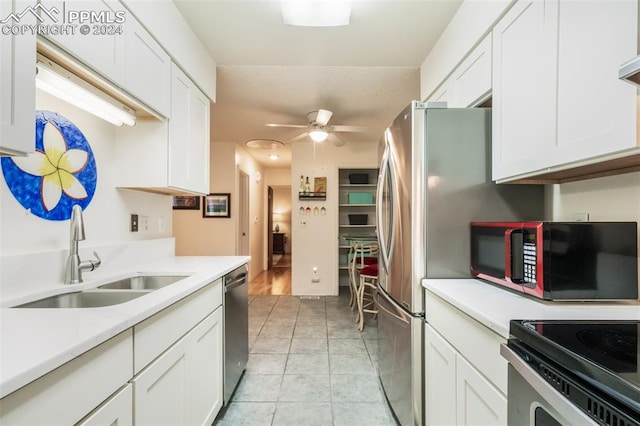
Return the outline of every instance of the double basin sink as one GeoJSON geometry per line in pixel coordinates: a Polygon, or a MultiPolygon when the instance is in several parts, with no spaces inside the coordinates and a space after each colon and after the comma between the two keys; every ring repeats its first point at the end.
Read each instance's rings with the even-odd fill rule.
{"type": "Polygon", "coordinates": [[[41,299],[13,307],[16,308],[91,308],[115,305],[129,301],[179,281],[187,277],[178,275],[135,275],[133,276],[121,279],[101,285],[94,289],[62,294],[41,299]]]}

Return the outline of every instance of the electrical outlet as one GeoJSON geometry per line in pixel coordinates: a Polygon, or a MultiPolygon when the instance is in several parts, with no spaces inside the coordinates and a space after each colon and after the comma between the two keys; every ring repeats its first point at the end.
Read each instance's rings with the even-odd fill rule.
{"type": "Polygon", "coordinates": [[[589,214],[587,213],[573,213],[572,216],[573,221],[580,222],[588,222],[589,220],[589,214]]]}
{"type": "Polygon", "coordinates": [[[138,232],[139,218],[140,217],[136,214],[131,214],[130,217],[130,232],[138,232]]]}
{"type": "Polygon", "coordinates": [[[166,231],[166,225],[165,218],[163,217],[159,217],[158,220],[158,232],[163,233],[166,231]]]}
{"type": "Polygon", "coordinates": [[[312,278],[311,281],[313,283],[319,283],[320,281],[320,275],[318,271],[318,267],[316,266],[314,266],[312,270],[313,272],[312,278]]]}

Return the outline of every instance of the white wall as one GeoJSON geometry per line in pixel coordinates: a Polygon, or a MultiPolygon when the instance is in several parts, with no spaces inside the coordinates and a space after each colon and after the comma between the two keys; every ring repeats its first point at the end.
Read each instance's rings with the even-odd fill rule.
{"type": "Polygon", "coordinates": [[[292,145],[291,193],[293,201],[292,206],[292,244],[295,248],[292,253],[292,295],[338,295],[338,168],[371,168],[378,167],[377,143],[348,143],[344,147],[337,148],[330,143],[316,144],[315,156],[313,146],[309,141],[292,145]],[[312,183],[314,177],[327,176],[327,201],[298,201],[298,184],[301,175],[309,177],[312,183]],[[326,207],[327,215],[300,215],[299,210],[301,206],[305,208],[326,207]],[[313,267],[318,267],[320,283],[311,282],[313,267]]]}
{"type": "Polygon", "coordinates": [[[264,270],[263,266],[265,231],[263,206],[264,200],[264,181],[262,177],[263,169],[243,148],[232,142],[217,142],[211,144],[210,155],[210,188],[213,193],[231,193],[231,218],[202,218],[202,205],[200,210],[173,210],[174,235],[176,240],[176,255],[191,255],[206,256],[238,254],[237,237],[239,225],[239,187],[238,170],[245,172],[250,177],[250,204],[249,209],[250,227],[249,231],[250,247],[249,280],[264,270]]]}
{"type": "MultiPolygon", "coordinates": [[[[171,197],[116,188],[114,183],[117,171],[114,167],[116,127],[77,108],[61,101],[45,93],[37,91],[36,109],[52,110],[68,118],[82,131],[91,146],[96,160],[98,177],[96,191],[92,200],[84,212],[86,240],[79,243],[79,247],[101,245],[126,241],[145,240],[172,237],[172,202],[171,197]],[[129,233],[129,220],[132,213],[148,216],[150,228],[148,232],[129,233]],[[158,223],[161,217],[165,223],[165,231],[160,233],[158,223]]],[[[69,249],[69,221],[51,221],[40,218],[27,212],[11,194],[3,177],[0,177],[0,198],[2,202],[0,206],[0,252],[3,257],[20,254],[49,252],[59,250],[65,251],[69,249]]],[[[59,269],[51,271],[52,280],[62,281],[64,265],[60,265],[59,269]]],[[[11,280],[12,277],[3,276],[3,280],[11,280]]]]}

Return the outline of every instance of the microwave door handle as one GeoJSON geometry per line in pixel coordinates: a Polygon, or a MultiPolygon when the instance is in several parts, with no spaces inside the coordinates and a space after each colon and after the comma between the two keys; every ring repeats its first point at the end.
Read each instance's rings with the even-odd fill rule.
{"type": "Polygon", "coordinates": [[[524,254],[523,247],[523,230],[518,228],[510,228],[505,231],[505,278],[510,282],[518,284],[522,284],[524,277],[524,267],[523,258],[524,254]]]}

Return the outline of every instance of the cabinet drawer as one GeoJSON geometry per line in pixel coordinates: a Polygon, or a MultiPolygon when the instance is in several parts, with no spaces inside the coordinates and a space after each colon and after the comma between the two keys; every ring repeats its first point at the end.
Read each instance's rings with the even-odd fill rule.
{"type": "Polygon", "coordinates": [[[97,426],[104,425],[127,426],[133,425],[133,393],[131,384],[128,384],[111,397],[87,417],[75,426],[97,426]]]}
{"type": "Polygon", "coordinates": [[[138,373],[149,363],[175,342],[183,336],[204,318],[222,304],[222,279],[218,279],[202,289],[147,319],[134,327],[135,350],[134,355],[134,373],[138,373]]]}
{"type": "Polygon", "coordinates": [[[64,424],[68,425],[76,423],[104,401],[132,377],[132,360],[133,344],[132,333],[129,329],[65,364],[26,386],[0,400],[0,424],[7,425],[29,424],[27,425],[64,424]]]}
{"type": "Polygon", "coordinates": [[[505,339],[469,316],[434,294],[429,292],[426,298],[426,312],[427,322],[436,330],[449,341],[454,348],[477,369],[483,373],[502,393],[507,394],[507,361],[499,354],[500,344],[507,343],[505,339]]]}

